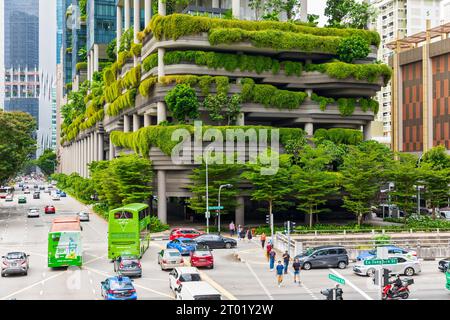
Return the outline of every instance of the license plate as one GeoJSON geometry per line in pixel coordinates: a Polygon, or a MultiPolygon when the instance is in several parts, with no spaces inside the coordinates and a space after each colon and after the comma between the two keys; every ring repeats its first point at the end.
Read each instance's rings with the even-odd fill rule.
{"type": "Polygon", "coordinates": [[[206,259],[199,259],[200,262],[206,262],[206,259]]]}
{"type": "Polygon", "coordinates": [[[17,263],[11,263],[12,268],[13,267],[16,267],[17,265],[17,263]]]}
{"type": "Polygon", "coordinates": [[[178,262],[174,261],[170,261],[171,264],[176,264],[178,262]]]}

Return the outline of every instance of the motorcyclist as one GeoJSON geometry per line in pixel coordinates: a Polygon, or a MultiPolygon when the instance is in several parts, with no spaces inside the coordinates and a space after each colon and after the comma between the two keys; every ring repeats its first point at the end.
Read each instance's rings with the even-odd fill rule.
{"type": "Polygon", "coordinates": [[[397,274],[395,280],[390,283],[393,285],[391,289],[391,293],[394,294],[403,286],[403,284],[399,274],[397,274]]]}

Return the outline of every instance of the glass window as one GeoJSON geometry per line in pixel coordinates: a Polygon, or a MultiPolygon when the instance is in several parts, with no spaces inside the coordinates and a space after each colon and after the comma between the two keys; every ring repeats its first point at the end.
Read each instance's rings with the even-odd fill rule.
{"type": "Polygon", "coordinates": [[[329,251],[328,249],[328,254],[332,255],[336,255],[337,254],[337,250],[335,249],[330,249],[329,251]]]}
{"type": "Polygon", "coordinates": [[[114,214],[114,218],[117,219],[132,219],[133,217],[133,213],[125,211],[121,211],[123,212],[115,212],[114,214]]]}

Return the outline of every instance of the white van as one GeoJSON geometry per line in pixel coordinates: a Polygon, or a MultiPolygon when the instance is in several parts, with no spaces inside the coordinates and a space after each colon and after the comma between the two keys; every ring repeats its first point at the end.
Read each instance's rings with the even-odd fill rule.
{"type": "Polygon", "coordinates": [[[221,300],[221,296],[219,292],[208,283],[204,281],[197,281],[193,282],[182,282],[179,287],[175,292],[177,300],[221,300]]]}

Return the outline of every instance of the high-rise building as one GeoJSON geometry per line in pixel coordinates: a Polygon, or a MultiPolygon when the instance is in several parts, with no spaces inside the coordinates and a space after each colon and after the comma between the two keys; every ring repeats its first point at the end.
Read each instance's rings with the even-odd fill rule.
{"type": "Polygon", "coordinates": [[[0,3],[2,19],[0,21],[1,25],[2,35],[0,39],[2,43],[0,55],[3,57],[0,66],[0,91],[2,94],[0,97],[0,105],[7,111],[22,111],[30,113],[36,120],[39,125],[39,94],[40,90],[39,67],[39,0],[5,0],[0,3]]]}
{"type": "MultiPolygon", "coordinates": [[[[378,52],[378,59],[386,63],[393,52],[385,45],[398,37],[400,38],[415,34],[425,29],[426,20],[429,19],[432,27],[439,25],[441,20],[441,14],[440,10],[441,0],[371,0],[369,1],[377,11],[378,15],[371,28],[375,29],[380,34],[381,40],[380,48],[378,52]]],[[[383,87],[377,95],[377,98],[380,104],[380,108],[376,120],[383,122],[383,134],[386,138],[390,138],[391,134],[391,82],[387,86],[383,87]]]]}

